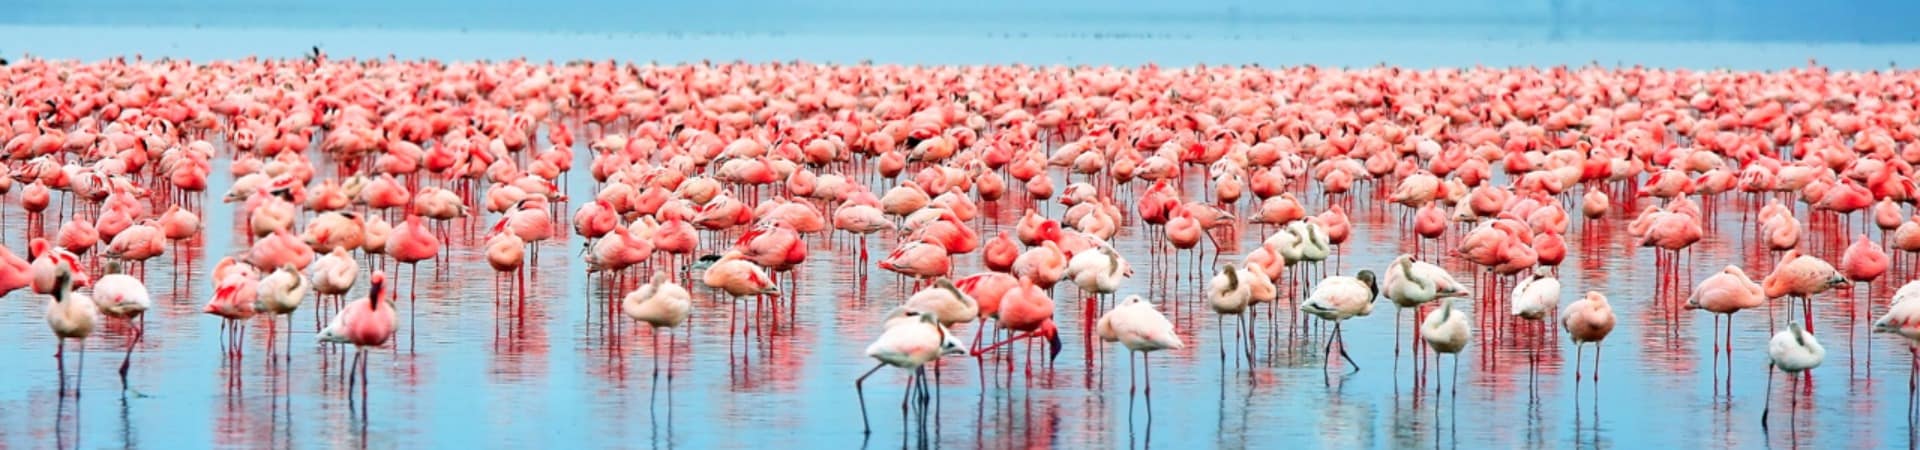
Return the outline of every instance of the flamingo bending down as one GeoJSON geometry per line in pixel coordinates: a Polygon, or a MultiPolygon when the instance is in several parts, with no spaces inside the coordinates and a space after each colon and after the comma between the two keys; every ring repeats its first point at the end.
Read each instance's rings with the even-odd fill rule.
{"type": "MultiPolygon", "coordinates": [[[[863,381],[883,367],[890,365],[915,372],[909,383],[907,394],[902,403],[903,422],[907,411],[908,399],[915,395],[915,386],[925,384],[923,365],[944,356],[966,354],[962,343],[952,337],[945,327],[938,324],[939,319],[933,314],[907,310],[906,315],[916,319],[910,322],[893,321],[885,330],[866,350],[866,355],[880,362],[855,380],[855,385],[863,420],[863,433],[871,433],[864,400],[863,381]]],[[[918,392],[923,406],[927,399],[923,386],[918,392]]]]}

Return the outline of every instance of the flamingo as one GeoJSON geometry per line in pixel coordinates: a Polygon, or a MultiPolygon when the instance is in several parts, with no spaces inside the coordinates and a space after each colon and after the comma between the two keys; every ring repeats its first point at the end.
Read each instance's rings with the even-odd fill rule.
{"type": "Polygon", "coordinates": [[[1323,352],[1323,376],[1331,359],[1333,346],[1340,343],[1340,355],[1356,373],[1360,369],[1346,351],[1340,327],[1345,320],[1370,315],[1379,292],[1374,273],[1369,270],[1361,270],[1354,277],[1330,276],[1318,283],[1307,299],[1300,307],[1301,311],[1334,323],[1332,335],[1323,352]]]}
{"type": "Polygon", "coordinates": [[[0,297],[3,297],[15,290],[29,287],[33,282],[33,268],[31,263],[20,258],[4,245],[0,245],[0,297]]]}
{"type": "Polygon", "coordinates": [[[320,342],[352,344],[356,346],[355,358],[349,371],[349,397],[357,377],[360,381],[362,397],[367,396],[367,347],[381,347],[396,333],[397,314],[386,299],[385,284],[387,275],[382,271],[375,271],[370,278],[370,288],[368,297],[348,302],[317,335],[316,339],[320,342]]]}
{"type": "MultiPolygon", "coordinates": [[[[692,311],[691,296],[685,288],[673,282],[664,270],[656,270],[648,284],[644,285],[625,296],[621,304],[622,312],[634,321],[647,323],[654,330],[651,334],[654,358],[654,377],[657,381],[660,372],[659,361],[658,336],[661,328],[673,328],[682,325],[689,317],[692,311]]],[[[670,337],[669,352],[676,347],[677,338],[668,332],[670,337]]],[[[667,371],[669,384],[673,377],[670,365],[667,371]]],[[[673,359],[669,356],[669,366],[673,359]]]]}
{"type": "MultiPolygon", "coordinates": [[[[1407,309],[1418,309],[1422,305],[1436,300],[1469,295],[1468,291],[1460,284],[1443,268],[1423,261],[1416,261],[1412,255],[1402,254],[1390,263],[1384,275],[1384,295],[1398,306],[1396,313],[1396,322],[1407,309]]],[[[1399,355],[1399,346],[1395,347],[1396,368],[1399,355]]],[[[1417,313],[1413,324],[1417,326],[1420,319],[1417,313]]],[[[1395,341],[1399,342],[1398,326],[1395,341]]]]}
{"type": "Polygon", "coordinates": [[[972,296],[964,292],[950,280],[944,277],[935,279],[930,287],[920,290],[909,297],[902,307],[907,310],[920,311],[932,313],[944,327],[950,327],[954,325],[973,321],[978,317],[980,308],[979,302],[972,296]]]}
{"type": "Polygon", "coordinates": [[[392,234],[385,239],[385,253],[399,263],[407,265],[411,268],[409,282],[409,351],[413,350],[414,329],[413,322],[417,305],[417,275],[419,263],[436,257],[440,253],[441,241],[423,224],[421,215],[408,214],[401,226],[393,230],[392,234]]]}
{"type": "MultiPolygon", "coordinates": [[[[1537,335],[1543,337],[1546,324],[1543,320],[1550,316],[1558,306],[1561,284],[1552,274],[1552,268],[1545,266],[1536,266],[1530,276],[1516,285],[1510,297],[1512,316],[1519,317],[1539,325],[1541,333],[1537,335]]],[[[1530,376],[1535,372],[1539,349],[1529,350],[1530,376]]]]}
{"type": "Polygon", "coordinates": [[[1117,291],[1120,284],[1134,274],[1129,263],[1115,250],[1107,246],[1099,246],[1096,251],[1078,253],[1068,261],[1064,276],[1071,279],[1084,292],[1095,295],[1108,295],[1117,291]]]}
{"type": "MultiPolygon", "coordinates": [[[[737,307],[737,301],[741,297],[766,295],[779,296],[781,292],[777,284],[773,283],[765,268],[745,258],[739,250],[731,250],[715,259],[705,267],[702,277],[703,284],[728,295],[736,301],[733,305],[737,307]]],[[[730,316],[730,333],[734,331],[732,320],[737,314],[730,316]]]]}
{"type": "MultiPolygon", "coordinates": [[[[1103,339],[1119,342],[1130,351],[1130,365],[1133,352],[1140,353],[1143,366],[1143,376],[1146,380],[1145,393],[1150,396],[1151,390],[1150,363],[1146,363],[1147,355],[1154,351],[1186,348],[1184,343],[1175,331],[1173,324],[1150,303],[1133,294],[1101,316],[1096,323],[1099,333],[1103,339]]],[[[1130,395],[1135,390],[1130,382],[1130,395]]],[[[1130,381],[1133,369],[1130,367],[1130,381]]]]}
{"type": "Polygon", "coordinates": [[[1562,327],[1577,348],[1575,377],[1576,381],[1580,378],[1579,368],[1584,359],[1582,352],[1585,344],[1592,343],[1596,349],[1594,373],[1594,380],[1598,380],[1601,343],[1610,333],[1614,327],[1616,318],[1605,296],[1596,291],[1588,291],[1582,299],[1570,303],[1563,313],[1560,319],[1562,327]]]}
{"type": "MultiPolygon", "coordinates": [[[[943,356],[965,354],[963,344],[952,338],[945,327],[939,325],[937,317],[930,313],[907,311],[907,315],[915,318],[909,323],[898,323],[889,327],[864,351],[867,356],[879,361],[874,367],[854,381],[863,419],[863,433],[870,434],[871,428],[864,399],[863,381],[880,369],[889,365],[914,372],[914,376],[910,379],[907,393],[902,403],[903,423],[906,419],[908,400],[916,396],[915,385],[925,383],[923,366],[943,356]]],[[[920,403],[924,404],[926,395],[923,387],[919,392],[920,403]]]]}
{"type": "MultiPolygon", "coordinates": [[[[1441,298],[1441,304],[1436,313],[1430,314],[1420,325],[1421,337],[1436,354],[1436,366],[1440,356],[1446,354],[1455,355],[1453,373],[1455,386],[1454,390],[1457,394],[1458,354],[1470,343],[1471,331],[1470,322],[1465,312],[1454,310],[1452,297],[1441,298]]],[[[1436,372],[1436,396],[1439,391],[1436,372]]]]}
{"type": "MultiPolygon", "coordinates": [[[[1237,341],[1243,329],[1248,328],[1245,315],[1253,300],[1252,282],[1242,280],[1254,278],[1246,276],[1246,271],[1239,270],[1233,264],[1229,263],[1220,267],[1215,275],[1209,281],[1207,292],[1208,304],[1213,311],[1221,315],[1232,315],[1239,318],[1235,335],[1237,341]]],[[[1216,322],[1216,335],[1221,344],[1219,356],[1223,363],[1225,359],[1225,338],[1219,333],[1224,327],[1224,318],[1216,322]]],[[[1250,345],[1247,350],[1247,358],[1251,360],[1253,351],[1250,345]]]]}
{"type": "Polygon", "coordinates": [[[255,308],[257,296],[258,276],[251,266],[240,264],[233,264],[229,273],[220,276],[221,268],[216,266],[216,276],[218,280],[213,298],[204,307],[201,312],[218,316],[223,319],[223,330],[227,334],[225,343],[230,357],[240,355],[239,341],[244,335],[241,329],[244,320],[252,318],[257,312],[255,308]]]}
{"type": "MultiPolygon", "coordinates": [[[[58,345],[56,354],[61,374],[60,392],[64,395],[67,391],[64,373],[64,344],[69,339],[82,341],[80,370],[76,377],[76,385],[83,379],[85,345],[84,341],[94,330],[100,320],[101,312],[90,296],[74,292],[72,272],[64,266],[56,270],[52,295],[45,309],[45,321],[55,336],[58,345]]],[[[77,386],[73,395],[80,396],[77,386]]]]}
{"type": "Polygon", "coordinates": [[[1049,364],[1058,356],[1063,346],[1058,334],[1058,329],[1053,319],[1055,305],[1051,298],[1029,280],[1022,279],[1020,285],[1004,294],[1002,298],[996,322],[1004,329],[1020,333],[1005,340],[971,351],[975,358],[1009,343],[1030,338],[1046,338],[1049,345],[1049,364]]]}
{"type": "Polygon", "coordinates": [[[1049,290],[1060,280],[1064,277],[1068,259],[1061,247],[1053,241],[1045,241],[1022,253],[1015,261],[1012,267],[1013,273],[1043,289],[1049,290]]]}
{"type": "MultiPolygon", "coordinates": [[[[1772,378],[1772,370],[1777,369],[1788,374],[1791,379],[1797,381],[1800,373],[1818,367],[1824,359],[1825,349],[1809,331],[1803,330],[1796,319],[1789,317],[1788,329],[1776,333],[1769,342],[1768,351],[1769,358],[1768,385],[1766,391],[1766,400],[1761,419],[1763,431],[1767,429],[1770,406],[1772,378]]],[[[1798,391],[1789,394],[1793,400],[1793,408],[1797,408],[1798,391]]]]}
{"type": "MultiPolygon", "coordinates": [[[[309,277],[312,283],[312,293],[321,296],[332,296],[337,299],[347,293],[356,282],[359,271],[359,263],[350,255],[347,247],[335,247],[325,255],[317,259],[309,268],[309,277]]],[[[320,308],[315,308],[316,332],[320,325],[320,308]]],[[[323,302],[318,306],[326,306],[323,302]]]]}
{"type": "MultiPolygon", "coordinates": [[[[1805,319],[1811,333],[1812,328],[1811,297],[1836,287],[1844,286],[1850,283],[1835,268],[1823,260],[1809,255],[1803,255],[1797,248],[1784,253],[1775,268],[1761,283],[1767,298],[1794,297],[1800,299],[1803,306],[1805,319]]],[[[1789,303],[1789,314],[1792,314],[1793,303],[1789,303]]]]}
{"type": "MultiPolygon", "coordinates": [[[[312,284],[293,266],[289,264],[281,267],[261,280],[256,286],[257,290],[255,304],[252,309],[257,312],[266,314],[269,325],[269,336],[275,331],[274,316],[285,315],[289,317],[289,325],[293,313],[301,304],[308,293],[312,288],[312,284]]],[[[287,342],[291,346],[292,333],[289,327],[287,342]]],[[[291,348],[288,348],[286,358],[291,359],[291,348]]],[[[269,346],[273,345],[269,337],[269,346]]]]}

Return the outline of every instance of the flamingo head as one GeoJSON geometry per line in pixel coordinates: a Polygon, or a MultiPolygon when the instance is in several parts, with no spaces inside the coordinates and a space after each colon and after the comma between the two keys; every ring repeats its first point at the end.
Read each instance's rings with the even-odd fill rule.
{"type": "MultiPolygon", "coordinates": [[[[33,260],[37,259],[44,253],[51,249],[51,242],[44,238],[33,238],[28,245],[28,259],[33,260]]],[[[1920,218],[1920,216],[1915,217],[1920,218]]]]}
{"type": "Polygon", "coordinates": [[[964,355],[968,354],[969,352],[965,344],[960,341],[951,333],[938,323],[932,315],[926,315],[924,320],[939,328],[943,337],[941,348],[941,356],[964,355]]]}
{"type": "Polygon", "coordinates": [[[1051,242],[1057,242],[1063,238],[1061,226],[1058,221],[1050,220],[1045,220],[1039,228],[1039,234],[1043,240],[1051,242]]]}
{"type": "Polygon", "coordinates": [[[723,256],[716,254],[707,254],[700,257],[688,268],[693,271],[704,271],[721,260],[723,256]]]}
{"type": "Polygon", "coordinates": [[[751,276],[751,280],[762,286],[758,294],[777,296],[781,295],[781,290],[775,282],[766,278],[760,273],[755,272],[751,276]]]}
{"type": "Polygon", "coordinates": [[[376,271],[371,275],[370,282],[370,292],[369,297],[371,301],[371,308],[377,308],[384,294],[383,287],[386,282],[386,274],[382,271],[376,271]]]}
{"type": "Polygon", "coordinates": [[[1042,324],[1036,332],[1036,335],[1044,337],[1048,340],[1049,348],[1049,363],[1056,359],[1063,349],[1063,343],[1061,339],[1056,325],[1050,318],[1042,324]]]}
{"type": "Polygon", "coordinates": [[[1874,333],[1897,333],[1902,326],[1903,322],[1894,318],[1892,315],[1885,315],[1874,322],[1872,327],[1874,333]]]}
{"type": "Polygon", "coordinates": [[[1370,302],[1378,298],[1379,292],[1375,274],[1370,270],[1361,270],[1356,274],[1356,278],[1364,284],[1368,289],[1370,302]]]}

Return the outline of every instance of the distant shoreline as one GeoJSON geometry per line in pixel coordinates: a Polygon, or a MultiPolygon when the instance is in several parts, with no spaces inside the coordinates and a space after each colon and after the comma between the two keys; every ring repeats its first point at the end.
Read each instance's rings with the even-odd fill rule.
{"type": "Polygon", "coordinates": [[[252,56],[295,58],[317,45],[335,57],[471,60],[518,58],[555,61],[616,59],[635,62],[764,61],[862,62],[909,64],[1162,65],[1225,64],[1371,66],[1382,63],[1413,68],[1536,65],[1639,65],[1670,68],[1766,70],[1805,66],[1810,57],[1835,69],[1870,70],[1920,65],[1920,45],[1902,44],[1662,42],[1584,40],[1553,42],[1423,39],[1307,39],[1147,36],[1090,34],[1083,36],[828,34],[783,33],[745,34],[561,33],[439,30],[223,28],[0,25],[0,56],[93,60],[132,55],[210,60],[252,56]]]}

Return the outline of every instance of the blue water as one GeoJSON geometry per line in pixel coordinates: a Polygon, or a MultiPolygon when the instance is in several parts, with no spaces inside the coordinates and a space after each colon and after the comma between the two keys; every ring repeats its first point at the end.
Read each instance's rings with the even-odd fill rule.
{"type": "MultiPolygon", "coordinates": [[[[250,324],[245,359],[228,361],[219,350],[219,319],[197,312],[210,294],[206,271],[219,257],[245,249],[232,206],[209,201],[207,238],[178,250],[192,265],[151,264],[147,278],[158,300],[145,342],[133,354],[135,395],[122,397],[114,373],[127,330],[109,326],[66,362],[85,360],[84,397],[60,399],[41,298],[18,292],[0,301],[0,424],[0,448],[634,448],[839,448],[917,444],[920,434],[903,433],[897,407],[905,377],[889,369],[867,381],[876,434],[862,437],[850,382],[872,364],[860,354],[902,283],[880,270],[862,280],[850,272],[846,245],[816,241],[802,271],[796,323],[748,346],[729,342],[727,305],[701,289],[690,340],[681,338],[671,387],[653,381],[649,333],[625,324],[612,330],[598,313],[605,295],[577,260],[578,237],[544,245],[524,313],[496,309],[478,238],[459,232],[449,261],[425,264],[416,324],[403,326],[397,346],[373,353],[370,415],[350,414],[341,369],[349,353],[313,344],[311,304],[294,316],[291,366],[267,367],[264,324],[250,324]]],[[[734,59],[927,64],[1284,64],[1441,66],[1586,64],[1755,69],[1794,68],[1813,58],[1837,67],[1868,70],[1912,63],[1919,52],[1905,23],[1911,3],[1859,2],[1850,7],[1789,5],[1758,12],[1722,2],[1565,5],[1559,16],[1541,2],[1475,2],[1449,14],[1420,8],[1367,15],[1320,3],[1265,5],[1183,1],[1217,13],[1166,11],[1157,3],[1125,2],[1102,21],[1055,23],[1047,17],[1084,17],[1075,3],[1051,8],[999,0],[974,8],[908,8],[823,17],[852,7],[835,3],[656,5],[618,15],[619,6],[587,2],[548,15],[522,2],[450,9],[424,2],[378,14],[344,9],[267,9],[245,2],[180,12],[166,2],[19,2],[0,18],[0,52],[92,60],[137,53],[154,58],[296,57],[315,44],[337,57],[603,59],[673,62],[734,59]],[[1574,16],[1614,18],[1559,25],[1541,24],[1574,16]]],[[[1709,315],[1656,310],[1653,252],[1629,247],[1620,214],[1570,234],[1563,299],[1596,289],[1609,293],[1620,316],[1596,384],[1571,379],[1573,348],[1558,339],[1543,350],[1537,378],[1528,374],[1529,346],[1510,337],[1491,348],[1478,339],[1461,360],[1457,399],[1414,384],[1410,358],[1393,359],[1396,322],[1389,304],[1345,327],[1346,341],[1363,371],[1322,383],[1320,337],[1285,339],[1253,364],[1217,360],[1216,317],[1197,303],[1196,279],[1173,275],[1192,266],[1149,267],[1151,235],[1135,225],[1117,243],[1141,275],[1122,289],[1165,304],[1191,348],[1155,355],[1153,404],[1128,396],[1124,352],[1111,349],[1089,365],[1079,301],[1066,286],[1056,294],[1067,348],[1052,372],[979,384],[972,360],[953,360],[941,369],[940,410],[926,443],[956,448],[1063,447],[1379,448],[1714,447],[1912,448],[1916,441],[1902,384],[1908,356],[1897,339],[1847,334],[1849,314],[1829,293],[1816,324],[1830,353],[1798,411],[1789,409],[1784,378],[1775,381],[1773,431],[1759,430],[1767,320],[1752,312],[1737,318],[1730,394],[1712,366],[1709,315]]],[[[1718,231],[1695,247],[1685,285],[1727,264],[1766,268],[1772,259],[1753,244],[1738,213],[1752,206],[1721,198],[1718,231]]],[[[1349,208],[1358,216],[1338,272],[1380,267],[1413,244],[1402,239],[1395,209],[1349,208]]],[[[16,194],[6,197],[2,243],[20,254],[25,241],[16,194]]],[[[578,199],[591,193],[591,180],[575,172],[567,193],[578,199]]],[[[1248,249],[1263,237],[1256,228],[1239,234],[1237,249],[1248,249]]],[[[1018,205],[995,206],[1003,224],[1018,216],[1018,205]]],[[[1893,276],[1874,288],[1883,294],[1911,277],[1893,276]]],[[[977,271],[977,256],[967,256],[956,272],[977,271]]],[[[884,237],[868,249],[882,255],[892,246],[884,237]]],[[[217,165],[215,194],[230,181],[217,165]]],[[[1448,264],[1465,281],[1472,268],[1448,264]]]]}
{"type": "MultiPolygon", "coordinates": [[[[121,397],[114,374],[127,330],[114,325],[88,341],[85,357],[69,354],[69,372],[86,360],[81,399],[58,399],[51,340],[38,314],[45,300],[17,292],[0,304],[0,360],[12,361],[0,380],[0,443],[19,448],[506,447],[612,448],[653,447],[718,448],[896,446],[904,439],[897,408],[904,377],[891,369],[869,380],[868,401],[875,412],[876,434],[863,441],[850,381],[872,363],[860,353],[903,286],[885,271],[856,279],[847,249],[816,240],[800,281],[798,321],[750,344],[729,342],[727,305],[700,288],[691,339],[674,356],[677,376],[669,387],[653,381],[649,335],[629,325],[610,331],[601,313],[603,293],[574,256],[578,237],[544,245],[525,311],[497,309],[477,238],[457,231],[450,262],[424,265],[416,325],[404,325],[394,347],[372,353],[371,411],[364,420],[351,412],[340,370],[348,353],[314,344],[312,311],[295,313],[291,366],[267,366],[262,323],[250,324],[244,360],[226,360],[219,347],[219,319],[196,312],[209,295],[205,271],[217,257],[244,249],[231,206],[209,202],[207,238],[182,249],[194,266],[175,268],[158,262],[146,272],[159,303],[148,319],[149,336],[134,356],[133,396],[121,397]]],[[[1056,292],[1066,348],[1053,372],[994,379],[982,390],[974,362],[955,359],[941,369],[940,408],[928,441],[942,446],[1111,448],[1120,446],[1313,447],[1752,447],[1765,443],[1826,448],[1886,448],[1914,442],[1902,405],[1906,356],[1896,339],[1860,334],[1849,345],[1845,304],[1824,297],[1817,323],[1830,353],[1798,411],[1787,409],[1787,388],[1777,388],[1772,435],[1759,429],[1768,322],[1758,313],[1742,313],[1736,326],[1732,370],[1710,366],[1710,316],[1655,307],[1653,253],[1625,245],[1622,212],[1570,234],[1564,299],[1593,288],[1609,293],[1621,322],[1605,346],[1600,382],[1576,391],[1569,366],[1574,349],[1557,338],[1540,348],[1513,335],[1475,343],[1461,360],[1457,395],[1434,395],[1432,382],[1414,383],[1410,355],[1394,360],[1395,310],[1388,303],[1345,327],[1346,341],[1363,370],[1323,382],[1320,337],[1282,320],[1278,349],[1263,341],[1258,362],[1219,361],[1214,315],[1202,306],[1191,263],[1154,265],[1142,227],[1128,227],[1117,241],[1140,275],[1120,291],[1161,301],[1191,347],[1155,355],[1153,404],[1128,395],[1123,354],[1116,346],[1090,366],[1080,302],[1067,286],[1056,292]],[[1530,349],[1543,348],[1537,375],[1528,375],[1530,349]],[[1876,338],[1870,372],[1864,344],[1876,338]]],[[[1336,271],[1379,267],[1414,245],[1398,237],[1397,211],[1355,207],[1355,232],[1336,271]]],[[[1716,234],[1695,247],[1689,281],[1728,263],[1764,268],[1771,257],[1755,249],[1737,218],[1746,205],[1723,199],[1716,234]]],[[[1249,249],[1265,235],[1250,228],[1227,240],[1249,249]]],[[[576,172],[569,194],[577,198],[590,192],[591,181],[576,172]]],[[[997,206],[1001,223],[1010,225],[1018,208],[1010,203],[997,206]]],[[[1473,269],[1457,261],[1446,264],[1466,281],[1473,269]]],[[[977,256],[967,256],[956,272],[977,271],[977,256]]],[[[24,236],[8,232],[4,245],[21,249],[24,236]]],[[[884,254],[891,239],[876,239],[869,250],[884,254]]]]}

